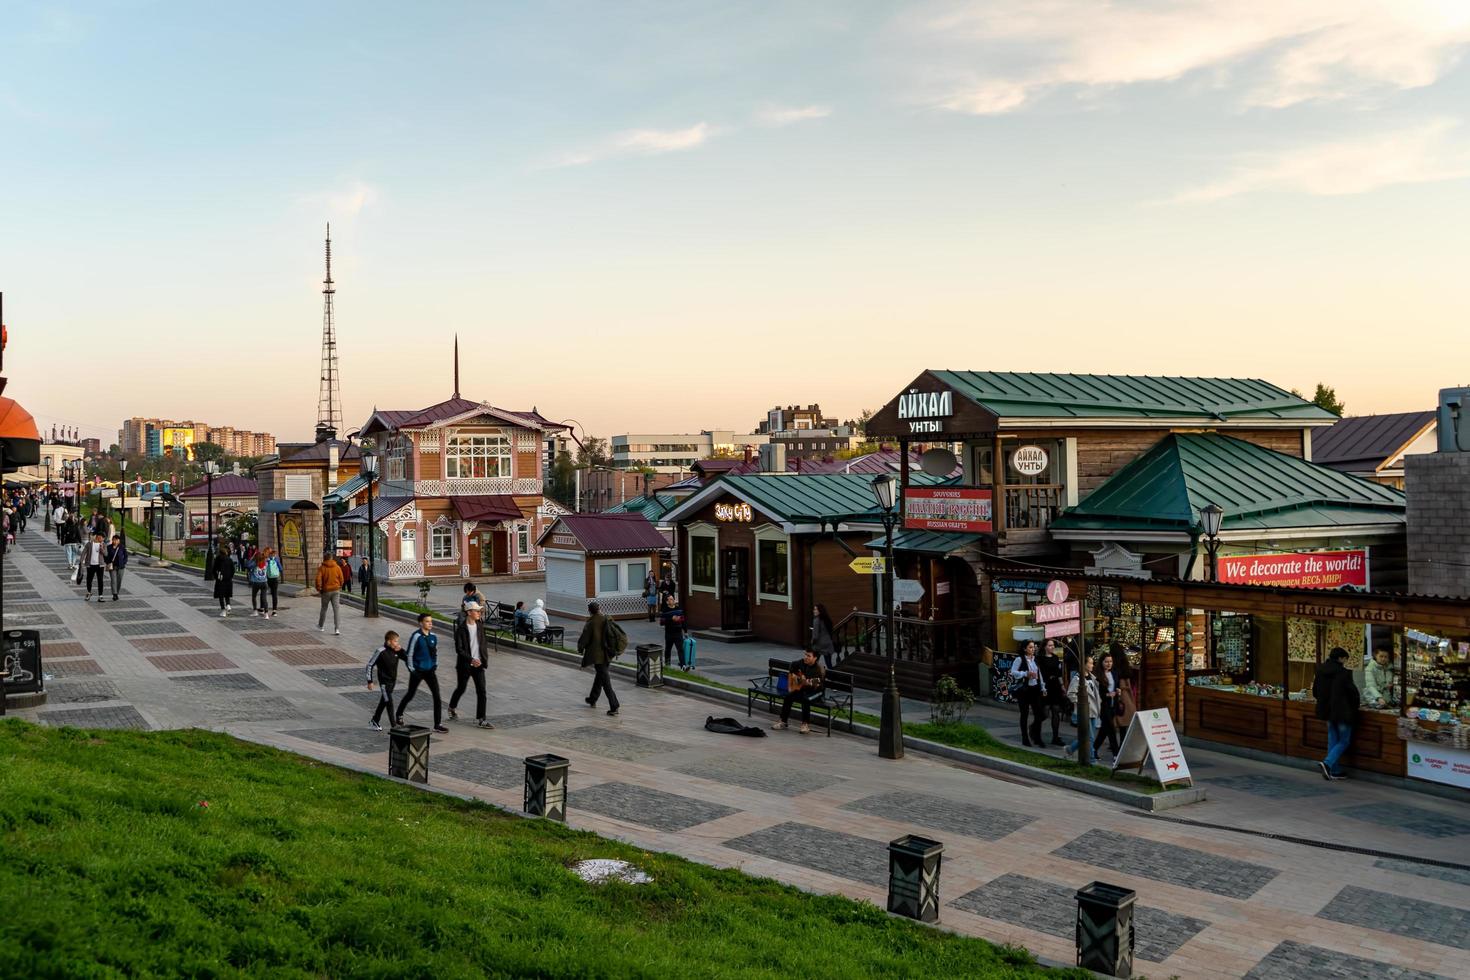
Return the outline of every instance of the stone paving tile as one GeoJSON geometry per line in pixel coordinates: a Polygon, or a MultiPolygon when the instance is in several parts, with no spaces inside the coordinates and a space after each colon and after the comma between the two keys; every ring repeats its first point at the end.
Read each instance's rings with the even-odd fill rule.
{"type": "Polygon", "coordinates": [[[587,811],[668,832],[682,831],[694,826],[742,812],[738,809],[628,783],[608,782],[584,788],[574,788],[569,791],[568,807],[587,811]]]}
{"type": "Polygon", "coordinates": [[[545,723],[555,720],[548,717],[529,713],[509,713],[496,715],[488,715],[487,719],[499,729],[508,729],[526,727],[545,723]]]}
{"type": "Polygon", "coordinates": [[[208,650],[208,643],[204,640],[191,636],[178,636],[139,638],[129,639],[132,646],[141,651],[146,652],[208,650]]]}
{"type": "MultiPolygon", "coordinates": [[[[1023,924],[1046,934],[1064,938],[1074,937],[1077,925],[1076,897],[1077,887],[1056,884],[1016,874],[1004,874],[948,903],[953,907],[999,921],[1023,924]]],[[[1134,910],[1135,956],[1155,963],[1164,961],[1197,934],[1209,926],[1208,922],[1135,903],[1134,910]]]]}
{"type": "Polygon", "coordinates": [[[1026,826],[1035,820],[1034,816],[980,806],[923,793],[907,792],[892,792],[867,797],[844,804],[841,809],[883,817],[903,823],[915,823],[921,826],[986,840],[998,840],[1026,826]]]}
{"type": "Polygon", "coordinates": [[[115,700],[120,700],[120,693],[112,681],[79,679],[57,681],[46,685],[48,703],[75,704],[115,700]]]}
{"type": "Polygon", "coordinates": [[[169,614],[161,610],[151,608],[133,609],[119,609],[111,608],[111,604],[106,604],[98,610],[100,616],[105,620],[112,623],[147,621],[162,621],[169,622],[173,621],[169,614]]]}
{"type": "Polygon", "coordinates": [[[1231,790],[1271,799],[1299,799],[1328,795],[1333,793],[1319,778],[1315,784],[1302,777],[1297,778],[1260,774],[1243,774],[1229,777],[1212,778],[1204,783],[1211,789],[1218,788],[1231,790]]]}
{"type": "Polygon", "coordinates": [[[678,744],[588,725],[541,736],[552,743],[570,746],[590,753],[629,762],[636,762],[660,753],[676,751],[682,747],[678,744]]]}
{"type": "Polygon", "coordinates": [[[194,702],[207,712],[212,721],[231,722],[295,721],[306,720],[312,717],[282,696],[243,696],[235,693],[214,691],[207,694],[198,691],[192,695],[194,702]]]}
{"type": "Polygon", "coordinates": [[[298,630],[287,629],[277,632],[273,632],[266,635],[248,635],[243,638],[258,646],[267,648],[285,646],[308,646],[321,645],[322,641],[315,636],[298,630]]]}
{"type": "Polygon", "coordinates": [[[1350,885],[1341,889],[1325,907],[1317,913],[1317,917],[1403,937],[1470,951],[1470,911],[1420,899],[1406,898],[1375,890],[1350,885]]]}
{"type": "Polygon", "coordinates": [[[1307,978],[1358,978],[1379,977],[1394,980],[1450,980],[1442,975],[1413,970],[1292,941],[1285,941],[1276,947],[1244,976],[1243,980],[1303,980],[1307,978]]]}
{"type": "MultiPolygon", "coordinates": [[[[283,734],[360,754],[386,753],[389,741],[387,732],[380,733],[369,730],[365,724],[360,727],[341,727],[301,730],[287,730],[283,734]]],[[[431,754],[430,762],[431,772],[435,764],[435,760],[431,754]]]]}
{"type": "Polygon", "coordinates": [[[110,599],[105,603],[103,607],[108,610],[123,609],[152,609],[157,607],[152,606],[147,600],[139,598],[121,598],[115,601],[110,599]]]}
{"type": "Polygon", "coordinates": [[[100,664],[91,659],[80,658],[54,661],[43,660],[43,671],[57,677],[65,677],[83,675],[98,675],[104,672],[100,664]]]}
{"type": "Polygon", "coordinates": [[[1375,860],[1375,867],[1421,877],[1428,878],[1470,886],[1470,869],[1448,868],[1422,864],[1410,861],[1387,858],[1375,860]]]}
{"type": "MultiPolygon", "coordinates": [[[[360,690],[339,692],[341,697],[349,700],[370,711],[374,710],[381,697],[379,691],[375,689],[374,691],[360,690]]],[[[395,697],[394,702],[395,706],[401,697],[402,691],[395,690],[395,697]]]]}
{"type": "Polygon", "coordinates": [[[1275,869],[1180,846],[1158,842],[1112,831],[1097,829],[1088,832],[1052,851],[1053,855],[1088,864],[1228,897],[1248,899],[1279,874],[1275,869]]]}
{"type": "Polygon", "coordinates": [[[250,617],[247,611],[242,617],[231,616],[221,620],[221,625],[238,632],[285,631],[289,628],[282,624],[269,619],[250,617]]]}
{"type": "Polygon", "coordinates": [[[736,756],[717,756],[698,760],[673,767],[673,771],[707,780],[734,785],[787,798],[793,797],[842,782],[841,777],[818,771],[773,767],[767,761],[736,756]]]}
{"type": "MultiPolygon", "coordinates": [[[[297,667],[320,665],[336,665],[356,663],[356,658],[349,656],[342,652],[331,648],[295,650],[271,649],[270,654],[285,663],[297,667]]],[[[399,682],[404,685],[402,689],[406,691],[406,682],[399,682]]]]}
{"type": "Polygon", "coordinates": [[[430,758],[431,775],[440,774],[503,790],[513,789],[524,785],[524,759],[478,749],[468,749],[430,758]]]}
{"type": "Polygon", "coordinates": [[[723,842],[724,847],[880,887],[887,886],[889,857],[887,843],[799,822],[787,822],[723,842]]]}
{"type": "Polygon", "coordinates": [[[12,597],[7,588],[7,598],[6,609],[7,613],[22,614],[45,614],[53,611],[51,605],[47,602],[23,602],[11,601],[12,597]]]}
{"type": "Polygon", "coordinates": [[[219,653],[209,652],[205,653],[152,656],[145,658],[160,670],[167,672],[175,672],[236,669],[236,664],[219,653]]]}
{"type": "Polygon", "coordinates": [[[6,611],[5,628],[10,629],[27,629],[42,626],[59,626],[63,624],[62,618],[58,615],[48,612],[24,612],[7,607],[6,611]]]}
{"type": "Polygon", "coordinates": [[[1433,838],[1445,838],[1470,834],[1470,819],[1456,816],[1425,808],[1400,803],[1382,802],[1341,808],[1334,811],[1340,815],[1422,837],[1433,838]]]}
{"type": "Polygon", "coordinates": [[[88,652],[85,646],[78,642],[57,642],[45,644],[42,651],[44,661],[48,664],[51,660],[87,656],[88,652]]]}
{"type": "Polygon", "coordinates": [[[252,675],[244,673],[223,673],[221,674],[205,674],[171,677],[170,680],[187,688],[220,691],[257,691],[270,690],[267,686],[252,675]]]}
{"type": "Polygon", "coordinates": [[[40,627],[34,627],[38,633],[41,640],[48,641],[46,645],[49,645],[49,641],[71,640],[75,638],[74,634],[67,627],[45,626],[40,627]]]}
{"type": "Polygon", "coordinates": [[[46,710],[39,712],[38,719],[47,726],[58,727],[68,726],[82,728],[149,730],[148,722],[130,705],[111,707],[74,708],[62,710],[46,710]]]}
{"type": "Polygon", "coordinates": [[[328,687],[339,687],[362,686],[366,684],[366,676],[364,667],[355,667],[351,668],[341,668],[302,670],[302,674],[328,687]]]}
{"type": "Polygon", "coordinates": [[[163,621],[159,622],[125,623],[113,623],[111,627],[123,636],[139,636],[155,634],[184,634],[189,631],[183,626],[170,621],[163,621]]]}

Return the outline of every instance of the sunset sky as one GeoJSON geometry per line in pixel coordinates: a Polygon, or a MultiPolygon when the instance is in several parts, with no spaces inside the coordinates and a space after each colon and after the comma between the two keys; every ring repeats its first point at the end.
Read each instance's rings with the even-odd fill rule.
{"type": "Polygon", "coordinates": [[[1334,384],[1352,414],[1432,407],[1437,388],[1470,382],[1470,4],[1456,0],[994,0],[990,2],[552,3],[9,3],[0,8],[0,283],[10,335],[7,390],[46,424],[66,421],[110,444],[127,415],[191,418],[305,439],[316,419],[323,225],[332,221],[344,405],[352,429],[376,407],[416,408],[449,396],[452,336],[461,335],[464,395],[581,422],[594,434],[752,427],[772,404],[815,401],[842,418],[881,404],[923,368],[1256,376],[1309,391],[1318,380],[1334,384]]]}

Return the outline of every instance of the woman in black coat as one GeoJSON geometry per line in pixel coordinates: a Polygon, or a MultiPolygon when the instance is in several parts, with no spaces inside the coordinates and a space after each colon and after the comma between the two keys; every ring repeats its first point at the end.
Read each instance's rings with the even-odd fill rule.
{"type": "Polygon", "coordinates": [[[235,564],[227,546],[221,545],[215,559],[213,596],[218,600],[220,608],[220,618],[226,618],[231,608],[230,602],[232,598],[235,564]]]}

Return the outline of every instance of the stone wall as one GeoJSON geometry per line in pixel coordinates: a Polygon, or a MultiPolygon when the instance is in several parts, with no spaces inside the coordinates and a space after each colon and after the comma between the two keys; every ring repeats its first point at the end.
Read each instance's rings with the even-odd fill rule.
{"type": "Polygon", "coordinates": [[[1405,460],[1405,488],[1407,496],[1407,539],[1409,590],[1416,594],[1451,596],[1470,596],[1470,453],[1433,453],[1409,456],[1405,460]]]}

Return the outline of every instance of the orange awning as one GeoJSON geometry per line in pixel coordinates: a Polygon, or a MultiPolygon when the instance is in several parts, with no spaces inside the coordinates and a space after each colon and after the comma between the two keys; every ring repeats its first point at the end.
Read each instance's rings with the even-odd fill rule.
{"type": "Polygon", "coordinates": [[[41,438],[32,415],[12,399],[0,396],[0,445],[3,449],[3,469],[8,472],[22,466],[39,465],[41,438]]]}

